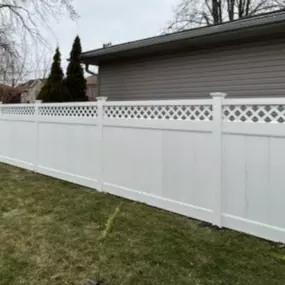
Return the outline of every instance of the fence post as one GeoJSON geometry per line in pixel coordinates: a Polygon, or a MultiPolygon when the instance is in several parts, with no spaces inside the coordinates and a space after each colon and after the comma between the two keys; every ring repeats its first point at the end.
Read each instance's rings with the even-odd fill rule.
{"type": "Polygon", "coordinates": [[[223,185],[223,152],[222,135],[223,113],[222,106],[223,108],[223,99],[228,95],[225,93],[215,92],[217,93],[210,93],[210,95],[213,99],[213,159],[214,159],[213,176],[214,180],[213,185],[214,203],[213,220],[213,224],[219,226],[217,227],[222,227],[222,198],[223,193],[222,189],[223,185]]]}
{"type": "Polygon", "coordinates": [[[36,140],[35,145],[35,153],[34,170],[36,172],[38,172],[39,158],[39,106],[42,102],[42,100],[36,100],[35,103],[35,136],[36,140]]]}
{"type": "Polygon", "coordinates": [[[103,151],[104,153],[103,144],[103,130],[104,110],[104,104],[107,100],[107,97],[100,96],[96,98],[97,102],[97,117],[98,121],[99,139],[99,167],[100,171],[98,179],[98,191],[103,191],[104,180],[103,171],[104,156],[103,151]]]}

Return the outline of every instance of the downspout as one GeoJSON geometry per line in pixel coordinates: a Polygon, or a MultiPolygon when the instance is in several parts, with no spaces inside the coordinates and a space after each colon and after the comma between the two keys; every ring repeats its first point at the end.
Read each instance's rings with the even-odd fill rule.
{"type": "Polygon", "coordinates": [[[89,70],[89,64],[85,64],[85,71],[90,74],[94,76],[98,75],[97,74],[89,70]]]}

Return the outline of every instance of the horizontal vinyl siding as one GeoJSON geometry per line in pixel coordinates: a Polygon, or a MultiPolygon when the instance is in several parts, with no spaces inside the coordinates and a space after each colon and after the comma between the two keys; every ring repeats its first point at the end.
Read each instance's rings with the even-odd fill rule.
{"type": "Polygon", "coordinates": [[[111,100],[129,100],[186,98],[207,96],[211,92],[227,92],[229,96],[285,96],[285,40],[273,40],[265,42],[260,42],[253,44],[247,44],[216,49],[161,56],[136,60],[130,60],[121,62],[107,63],[100,65],[100,96],[106,96],[111,100]]]}

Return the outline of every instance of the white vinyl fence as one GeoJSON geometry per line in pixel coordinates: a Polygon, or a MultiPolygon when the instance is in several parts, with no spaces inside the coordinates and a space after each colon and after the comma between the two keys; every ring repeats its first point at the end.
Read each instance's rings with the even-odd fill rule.
{"type": "Polygon", "coordinates": [[[214,93],[212,99],[196,100],[113,102],[107,102],[102,98],[96,103],[81,103],[0,105],[0,161],[107,192],[211,223],[215,225],[241,231],[271,240],[285,242],[285,99],[226,99],[222,93],[214,93]]]}

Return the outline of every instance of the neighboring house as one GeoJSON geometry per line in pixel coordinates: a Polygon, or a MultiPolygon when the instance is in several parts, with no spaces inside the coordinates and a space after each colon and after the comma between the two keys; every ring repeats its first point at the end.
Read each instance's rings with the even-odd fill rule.
{"type": "Polygon", "coordinates": [[[249,96],[285,96],[285,12],[278,12],[244,19],[213,26],[194,29],[103,48],[83,53],[81,57],[83,64],[99,66],[99,80],[100,88],[98,96],[107,96],[109,100],[138,100],[161,99],[182,99],[208,96],[209,92],[226,92],[230,96],[242,97],[249,96]]]}
{"type": "Polygon", "coordinates": [[[8,85],[2,84],[0,84],[0,102],[8,104],[15,103],[21,103],[21,90],[18,90],[20,89],[8,85]]]}
{"type": "Polygon", "coordinates": [[[21,91],[21,103],[33,103],[35,102],[40,91],[44,84],[44,80],[42,79],[33,79],[21,84],[20,84],[16,87],[19,88],[21,91]]]}
{"type": "Polygon", "coordinates": [[[87,96],[89,101],[94,101],[96,100],[98,87],[97,83],[97,75],[93,75],[86,78],[86,96],[87,96]]]}

